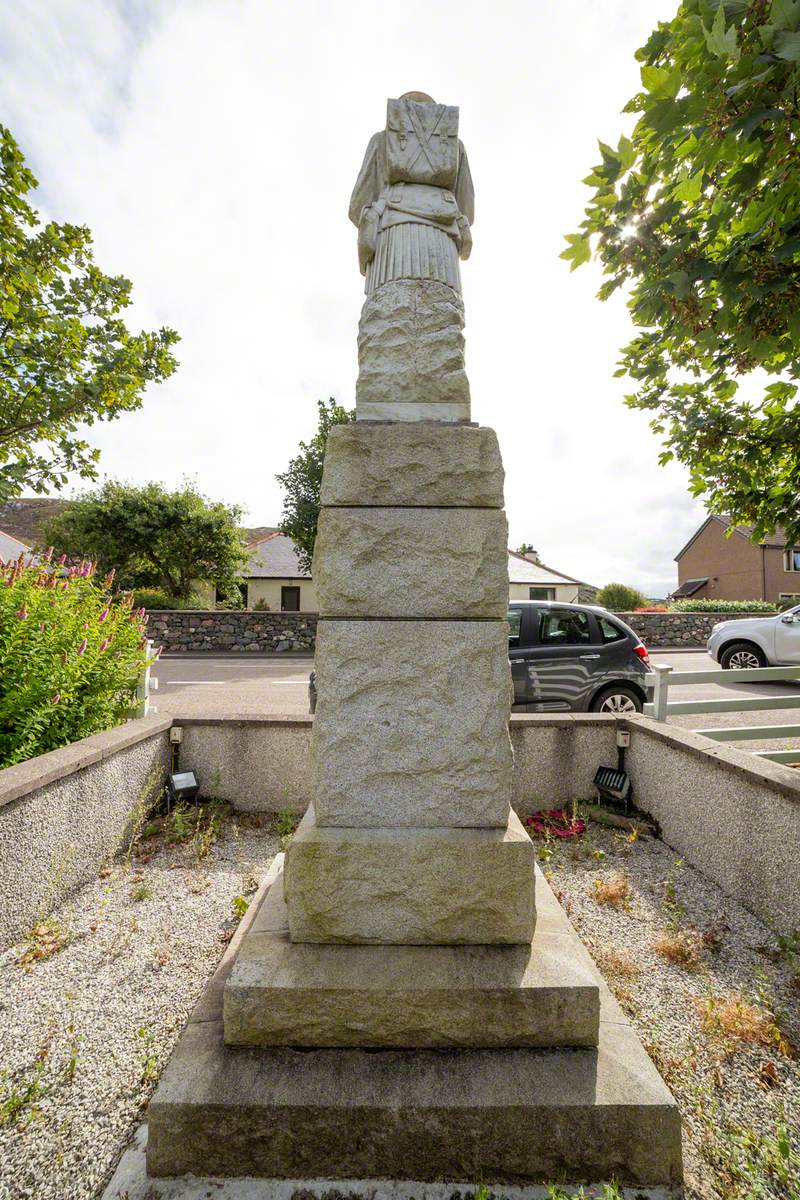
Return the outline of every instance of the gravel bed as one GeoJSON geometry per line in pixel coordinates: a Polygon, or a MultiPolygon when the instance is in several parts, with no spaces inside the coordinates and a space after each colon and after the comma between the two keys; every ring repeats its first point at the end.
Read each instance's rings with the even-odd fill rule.
{"type": "MultiPolygon", "coordinates": [[[[54,914],[54,924],[40,926],[38,939],[0,955],[0,1200],[97,1200],[135,1128],[183,1025],[237,925],[240,912],[281,845],[274,818],[233,814],[224,806],[206,807],[195,832],[164,821],[54,914]]],[[[653,837],[636,838],[591,823],[580,840],[540,843],[541,862],[554,889],[675,1095],[683,1114],[688,1200],[798,1200],[800,1187],[797,1133],[800,1114],[800,1073],[793,1048],[800,1043],[800,942],[781,945],[773,932],[653,837]]]]}
{"type": "Polygon", "coordinates": [[[556,839],[541,844],[539,853],[549,881],[679,1103],[683,1119],[687,1200],[799,1200],[800,1190],[800,1074],[795,1049],[800,1043],[800,934],[780,944],[773,931],[655,838],[643,836],[629,842],[628,834],[589,822],[584,836],[574,842],[556,839]],[[677,953],[690,961],[672,962],[664,955],[677,953]]]}
{"type": "Polygon", "coordinates": [[[181,1030],[234,931],[247,898],[252,895],[280,845],[273,818],[233,814],[226,806],[208,805],[199,810],[199,825],[194,831],[172,821],[155,823],[130,854],[119,858],[53,914],[54,924],[40,926],[37,943],[15,947],[0,955],[0,1200],[87,1200],[100,1195],[137,1123],[181,1030]],[[49,957],[19,965],[27,950],[58,946],[63,937],[67,943],[49,957]],[[16,1111],[10,1111],[18,1097],[27,1101],[16,1111]]]}

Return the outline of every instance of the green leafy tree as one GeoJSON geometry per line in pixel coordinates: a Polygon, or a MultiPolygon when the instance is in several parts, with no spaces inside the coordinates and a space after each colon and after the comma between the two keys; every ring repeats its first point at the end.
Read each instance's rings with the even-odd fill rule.
{"type": "Polygon", "coordinates": [[[282,533],[293,540],[296,547],[301,568],[310,572],[319,514],[323,462],[328,433],[333,426],[354,421],[355,413],[339,405],[332,397],[325,401],[318,401],[318,430],[308,443],[300,442],[300,453],[290,461],[286,471],[276,476],[284,491],[284,507],[279,527],[282,533]]]}
{"type": "Polygon", "coordinates": [[[598,295],[604,300],[623,284],[630,285],[629,307],[638,332],[622,352],[619,374],[631,376],[637,387],[626,403],[652,414],[652,428],[666,440],[661,462],[676,458],[689,468],[692,493],[706,496],[709,509],[754,527],[756,539],[782,524],[792,539],[800,536],[800,416],[796,382],[800,372],[800,0],[683,0],[672,22],[660,23],[640,51],[642,89],[624,109],[639,116],[631,138],[620,137],[616,150],[600,142],[601,161],[584,181],[595,189],[579,233],[570,235],[564,255],[573,269],[596,254],[608,276],[598,295]],[[749,402],[738,395],[740,379],[751,374],[762,394],[749,402]]]}
{"type": "Polygon", "coordinates": [[[621,583],[609,583],[597,591],[595,603],[612,611],[623,612],[629,612],[648,605],[648,600],[638,589],[621,583]]]}
{"type": "Polygon", "coordinates": [[[25,197],[38,185],[11,133],[0,124],[0,503],[28,489],[39,492],[66,482],[67,472],[77,472],[82,478],[95,478],[98,453],[83,439],[80,428],[140,408],[145,385],[168,378],[177,365],[170,348],[180,339],[171,329],[131,334],[118,314],[130,304],[131,282],[121,276],[107,276],[93,263],[91,231],[81,226],[51,222],[44,225],[25,197]]]}
{"type": "Polygon", "coordinates": [[[103,486],[77,499],[42,528],[41,541],[74,559],[93,558],[103,572],[115,569],[119,586],[127,588],[158,588],[178,601],[189,599],[197,581],[209,581],[225,594],[232,594],[236,588],[236,578],[247,561],[243,538],[238,527],[240,508],[210,501],[188,482],[172,493],[156,482],[138,486],[108,480],[103,486]]]}

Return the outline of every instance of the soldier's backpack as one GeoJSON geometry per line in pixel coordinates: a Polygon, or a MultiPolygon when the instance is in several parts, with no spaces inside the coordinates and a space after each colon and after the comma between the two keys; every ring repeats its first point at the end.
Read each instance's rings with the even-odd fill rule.
{"type": "Polygon", "coordinates": [[[455,189],[458,170],[458,107],[431,103],[421,103],[406,98],[387,100],[386,158],[389,183],[405,182],[426,184],[449,189],[455,189]]]}

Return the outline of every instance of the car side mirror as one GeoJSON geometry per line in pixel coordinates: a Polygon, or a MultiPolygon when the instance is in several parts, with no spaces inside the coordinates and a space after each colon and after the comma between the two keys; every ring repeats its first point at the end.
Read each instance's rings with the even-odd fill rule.
{"type": "Polygon", "coordinates": [[[795,616],[791,613],[786,613],[781,618],[782,623],[789,625],[793,624],[795,621],[795,616]]]}

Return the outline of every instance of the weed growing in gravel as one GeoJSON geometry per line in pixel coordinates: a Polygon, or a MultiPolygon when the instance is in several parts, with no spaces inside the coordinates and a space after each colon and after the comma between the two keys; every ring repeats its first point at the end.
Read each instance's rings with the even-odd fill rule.
{"type": "Polygon", "coordinates": [[[666,930],[653,942],[653,947],[657,953],[671,963],[681,966],[687,970],[694,971],[698,970],[702,964],[702,940],[700,935],[694,931],[684,930],[666,930]]]}
{"type": "Polygon", "coordinates": [[[232,907],[235,915],[238,920],[242,919],[248,910],[249,904],[244,895],[236,895],[232,901],[232,907]]]}
{"type": "Polygon", "coordinates": [[[548,1185],[547,1192],[548,1200],[624,1200],[623,1194],[615,1182],[610,1184],[604,1184],[600,1192],[593,1190],[587,1191],[582,1186],[576,1191],[571,1190],[567,1191],[561,1185],[553,1184],[548,1185]]]}
{"type": "Polygon", "coordinates": [[[800,1195],[800,1154],[783,1110],[779,1108],[772,1133],[761,1134],[752,1129],[735,1125],[725,1119],[716,1102],[701,1097],[696,1108],[702,1129],[700,1144],[701,1152],[718,1177],[721,1193],[729,1200],[751,1200],[772,1195],[778,1190],[787,1197],[800,1195]]]}
{"type": "MultiPolygon", "coordinates": [[[[163,771],[161,767],[155,767],[147,776],[138,794],[127,829],[123,835],[121,842],[127,837],[127,845],[123,853],[123,862],[126,867],[130,867],[133,855],[146,829],[150,828],[148,820],[160,802],[163,795],[163,771]]],[[[111,856],[115,853],[119,846],[118,844],[111,856]]]]}
{"type": "Polygon", "coordinates": [[[140,1078],[142,1084],[148,1083],[156,1079],[158,1074],[158,1061],[156,1051],[156,1039],[154,1033],[144,1025],[136,1030],[136,1036],[141,1042],[142,1068],[140,1078]]]}
{"type": "Polygon", "coordinates": [[[65,1077],[71,1083],[74,1079],[77,1069],[80,1051],[80,1044],[83,1040],[83,1035],[77,1033],[75,1029],[74,1020],[70,1020],[66,1029],[68,1056],[65,1068],[65,1077]]]}
{"type": "Polygon", "coordinates": [[[36,1113],[36,1102],[47,1094],[49,1087],[44,1081],[44,1061],[40,1058],[34,1065],[32,1072],[17,1082],[11,1080],[8,1072],[0,1072],[0,1128],[16,1121],[26,1110],[29,1121],[36,1113]]]}
{"type": "Polygon", "coordinates": [[[199,807],[193,839],[194,850],[198,862],[204,861],[220,835],[225,804],[215,800],[199,807]]]}
{"type": "Polygon", "coordinates": [[[285,851],[299,823],[299,816],[293,811],[287,808],[282,810],[277,813],[274,820],[273,831],[278,835],[280,844],[280,850],[285,851]]]}
{"type": "Polygon", "coordinates": [[[641,975],[642,969],[627,951],[618,949],[612,945],[596,952],[594,956],[598,966],[604,974],[609,974],[625,978],[633,978],[641,975]]]}
{"type": "Polygon", "coordinates": [[[671,866],[664,884],[662,902],[665,910],[673,921],[677,922],[685,913],[685,908],[678,896],[677,884],[680,873],[683,867],[683,860],[679,858],[675,860],[671,866]]]}
{"type": "Polygon", "coordinates": [[[152,897],[152,890],[142,878],[136,882],[130,894],[131,900],[138,902],[142,902],[152,897]]]}
{"type": "Polygon", "coordinates": [[[593,896],[597,904],[621,908],[629,909],[631,892],[629,879],[625,872],[620,871],[607,879],[596,878],[593,883],[593,896]]]}
{"type": "Polygon", "coordinates": [[[756,1006],[737,992],[719,997],[709,994],[704,1001],[696,997],[694,1002],[700,1014],[703,1031],[718,1043],[725,1054],[730,1054],[743,1045],[759,1045],[773,1048],[786,1057],[794,1057],[793,1048],[779,1027],[772,1012],[756,1006]]]}
{"type": "Polygon", "coordinates": [[[28,935],[23,945],[23,949],[15,961],[17,965],[27,970],[31,969],[36,962],[43,961],[53,956],[66,946],[70,939],[70,934],[52,917],[48,917],[36,924],[28,935]]]}

